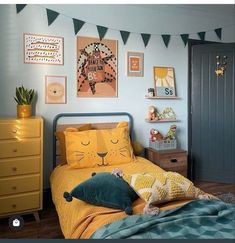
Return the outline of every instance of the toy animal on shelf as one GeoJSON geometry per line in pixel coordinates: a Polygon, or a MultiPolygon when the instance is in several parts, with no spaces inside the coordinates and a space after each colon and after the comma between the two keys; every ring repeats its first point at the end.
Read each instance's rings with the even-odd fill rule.
{"type": "Polygon", "coordinates": [[[158,115],[156,107],[152,106],[149,106],[148,109],[148,113],[147,120],[151,121],[158,120],[158,115]]]}
{"type": "Polygon", "coordinates": [[[171,125],[169,130],[166,135],[163,139],[166,140],[172,140],[176,138],[176,132],[177,126],[175,125],[171,125]]]}
{"type": "Polygon", "coordinates": [[[162,134],[160,132],[153,128],[153,129],[150,130],[150,139],[153,143],[154,142],[157,140],[162,140],[163,138],[162,134]]]}
{"type": "Polygon", "coordinates": [[[171,107],[166,107],[159,115],[159,120],[170,119],[176,119],[176,117],[175,113],[171,107]]]}

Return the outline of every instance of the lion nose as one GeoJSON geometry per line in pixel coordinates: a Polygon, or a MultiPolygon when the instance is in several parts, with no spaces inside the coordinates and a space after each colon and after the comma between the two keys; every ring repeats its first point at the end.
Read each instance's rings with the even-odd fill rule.
{"type": "Polygon", "coordinates": [[[104,158],[107,154],[108,152],[104,153],[98,153],[96,154],[102,158],[104,158]]]}

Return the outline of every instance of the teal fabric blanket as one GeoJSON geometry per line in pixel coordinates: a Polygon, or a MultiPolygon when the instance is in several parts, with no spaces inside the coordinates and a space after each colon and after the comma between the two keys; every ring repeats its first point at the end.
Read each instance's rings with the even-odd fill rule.
{"type": "Polygon", "coordinates": [[[160,212],[159,216],[141,215],[137,215],[129,216],[121,220],[116,221],[110,224],[106,225],[99,229],[92,235],[91,239],[235,239],[235,205],[231,204],[227,204],[219,200],[196,200],[177,208],[160,212]]]}

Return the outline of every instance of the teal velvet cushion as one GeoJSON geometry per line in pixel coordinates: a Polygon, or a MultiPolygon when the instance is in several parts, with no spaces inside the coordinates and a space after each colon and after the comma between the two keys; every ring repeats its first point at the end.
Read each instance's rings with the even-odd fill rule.
{"type": "Polygon", "coordinates": [[[120,209],[124,210],[128,214],[132,214],[132,202],[136,200],[138,196],[132,188],[121,178],[115,176],[109,173],[99,173],[97,174],[93,173],[91,178],[78,185],[70,192],[65,192],[64,197],[68,202],[72,201],[73,197],[94,205],[99,206],[107,207],[116,209],[120,209]]]}

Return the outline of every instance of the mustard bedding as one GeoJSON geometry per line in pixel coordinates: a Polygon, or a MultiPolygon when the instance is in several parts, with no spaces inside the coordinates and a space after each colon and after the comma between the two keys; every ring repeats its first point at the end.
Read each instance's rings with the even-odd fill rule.
{"type": "MultiPolygon", "coordinates": [[[[59,218],[61,228],[65,238],[76,239],[78,238],[85,239],[89,238],[97,229],[104,225],[119,219],[126,217],[126,213],[121,210],[95,206],[76,199],[69,203],[63,198],[63,192],[71,190],[78,184],[91,177],[92,172],[111,172],[113,168],[118,168],[122,169],[124,173],[132,174],[133,173],[149,172],[156,171],[162,172],[163,170],[149,161],[138,156],[136,162],[134,162],[112,166],[108,166],[93,168],[73,169],[66,165],[56,167],[52,173],[50,178],[51,184],[52,196],[59,218]]],[[[167,210],[183,204],[191,200],[181,200],[178,201],[167,203],[160,206],[160,210],[167,210]]],[[[142,213],[145,204],[143,200],[137,199],[133,204],[133,210],[134,214],[142,213]]]]}

